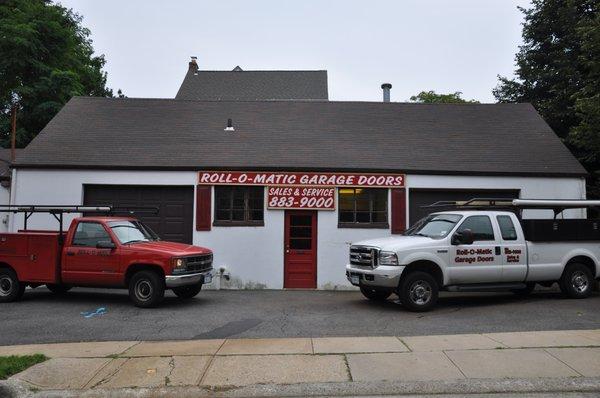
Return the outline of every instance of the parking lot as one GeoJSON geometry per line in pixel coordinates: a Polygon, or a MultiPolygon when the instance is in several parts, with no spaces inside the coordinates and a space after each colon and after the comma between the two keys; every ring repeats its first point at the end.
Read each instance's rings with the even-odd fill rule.
{"type": "Polygon", "coordinates": [[[584,329],[600,329],[600,296],[596,292],[592,298],[583,300],[567,300],[556,292],[537,292],[524,299],[509,293],[495,294],[468,294],[442,293],[438,306],[434,311],[426,313],[409,313],[393,300],[381,303],[367,301],[359,292],[337,291],[203,291],[194,299],[182,302],[169,292],[161,307],[153,309],[138,309],[130,303],[125,290],[97,290],[77,288],[64,296],[56,296],[43,287],[27,291],[21,302],[0,305],[1,322],[0,345],[54,342],[126,340],[154,340],[259,337],[379,336],[386,335],[423,335],[536,330],[584,329]],[[82,313],[95,311],[105,307],[106,313],[86,318],[82,313]]]}

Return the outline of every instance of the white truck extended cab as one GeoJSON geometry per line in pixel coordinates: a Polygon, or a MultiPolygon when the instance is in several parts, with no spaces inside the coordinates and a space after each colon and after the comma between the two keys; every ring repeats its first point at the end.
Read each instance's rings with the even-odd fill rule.
{"type": "MultiPolygon", "coordinates": [[[[349,263],[346,267],[346,276],[353,285],[359,286],[363,295],[372,300],[386,300],[393,292],[399,295],[402,305],[413,311],[427,311],[435,305],[439,290],[456,291],[495,291],[508,290],[520,294],[529,294],[537,283],[548,287],[557,281],[563,293],[572,298],[585,298],[592,294],[594,280],[600,277],[600,220],[560,219],[524,220],[517,216],[518,211],[489,210],[499,205],[483,207],[461,205],[456,210],[433,213],[416,223],[402,235],[362,241],[351,245],[349,263]]],[[[584,207],[582,201],[552,201],[536,201],[516,200],[509,204],[515,209],[551,207],[557,214],[567,208],[584,207]]]]}

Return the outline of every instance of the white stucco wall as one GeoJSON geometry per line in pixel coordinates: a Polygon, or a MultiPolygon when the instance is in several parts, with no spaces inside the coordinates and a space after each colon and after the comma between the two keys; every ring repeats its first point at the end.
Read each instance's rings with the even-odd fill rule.
{"type": "MultiPolygon", "coordinates": [[[[265,209],[265,227],[212,227],[211,231],[194,231],[194,244],[211,248],[215,254],[215,270],[225,266],[232,279],[221,286],[233,288],[266,288],[279,289],[283,287],[284,211],[265,209]]],[[[197,172],[135,171],[97,171],[40,170],[25,169],[16,171],[13,175],[12,204],[51,204],[62,205],[81,204],[83,199],[83,184],[164,185],[197,185],[197,172]]],[[[585,181],[578,178],[485,177],[406,175],[407,188],[502,189],[519,189],[523,198],[553,198],[576,199],[585,198],[585,181]]],[[[351,242],[390,234],[389,230],[373,229],[338,229],[337,224],[337,211],[320,211],[318,215],[317,274],[318,287],[323,289],[350,288],[345,278],[344,269],[348,254],[348,247],[351,242]]],[[[56,221],[48,215],[36,214],[30,218],[29,227],[39,229],[56,229],[56,221]]],[[[22,227],[22,217],[11,219],[10,228],[13,232],[22,227]]],[[[575,217],[584,215],[581,211],[571,211],[568,216],[575,217]]],[[[546,212],[535,216],[550,216],[546,212]]],[[[71,220],[67,216],[66,225],[71,220]]]]}
{"type": "MultiPolygon", "coordinates": [[[[0,186],[0,205],[10,205],[10,187],[0,186]]],[[[11,216],[9,213],[0,213],[0,232],[7,232],[9,227],[9,220],[11,216]]]]}

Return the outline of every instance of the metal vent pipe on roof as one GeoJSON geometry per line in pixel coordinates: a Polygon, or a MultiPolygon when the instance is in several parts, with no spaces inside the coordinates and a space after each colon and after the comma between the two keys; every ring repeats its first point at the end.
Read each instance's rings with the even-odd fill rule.
{"type": "Polygon", "coordinates": [[[390,91],[392,87],[392,84],[388,83],[384,83],[380,86],[383,90],[383,102],[390,102],[390,91]]]}
{"type": "Polygon", "coordinates": [[[225,129],[223,130],[228,131],[235,131],[234,126],[233,128],[233,123],[231,118],[228,118],[227,121],[227,125],[225,129]]]}

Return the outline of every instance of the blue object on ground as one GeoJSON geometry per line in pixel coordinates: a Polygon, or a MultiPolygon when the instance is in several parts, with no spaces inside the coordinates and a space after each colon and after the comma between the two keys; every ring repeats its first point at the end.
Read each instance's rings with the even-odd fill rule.
{"type": "Polygon", "coordinates": [[[81,312],[81,316],[82,315],[86,318],[90,318],[97,315],[102,315],[106,313],[107,312],[105,307],[101,307],[91,312],[81,312]]]}

